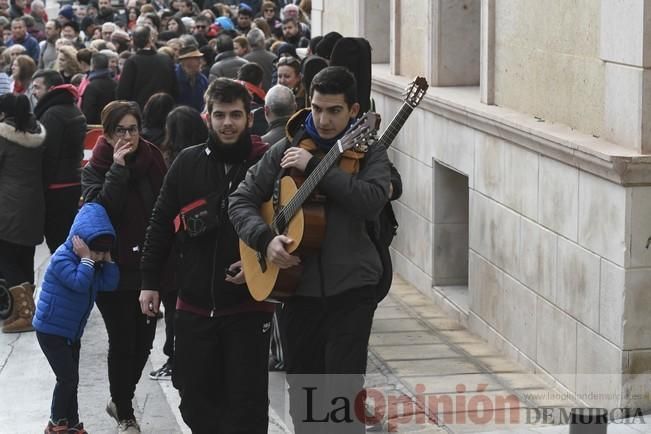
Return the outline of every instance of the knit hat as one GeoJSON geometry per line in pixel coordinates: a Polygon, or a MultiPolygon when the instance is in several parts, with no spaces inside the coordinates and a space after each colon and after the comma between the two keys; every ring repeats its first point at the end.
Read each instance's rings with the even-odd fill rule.
{"type": "Polygon", "coordinates": [[[58,14],[59,16],[63,16],[69,20],[74,20],[74,13],[73,9],[71,5],[65,5],[65,6],[61,8],[58,14]]]}
{"type": "Polygon", "coordinates": [[[238,13],[241,14],[251,16],[253,16],[253,11],[252,9],[247,3],[241,2],[239,5],[238,13]]]}
{"type": "Polygon", "coordinates": [[[234,28],[233,22],[232,22],[230,18],[223,16],[219,16],[221,17],[216,18],[215,23],[219,26],[219,30],[233,30],[234,28]]]}
{"type": "Polygon", "coordinates": [[[90,250],[94,251],[105,252],[110,251],[113,245],[114,241],[114,236],[108,235],[101,235],[91,240],[89,246],[90,250]]]}

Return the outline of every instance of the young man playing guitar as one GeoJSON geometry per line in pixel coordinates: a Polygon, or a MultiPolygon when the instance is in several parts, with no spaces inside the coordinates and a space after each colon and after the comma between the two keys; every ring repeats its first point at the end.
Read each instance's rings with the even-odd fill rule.
{"type": "Polygon", "coordinates": [[[150,220],[141,261],[142,285],[140,300],[142,312],[151,317],[158,312],[160,280],[165,270],[176,232],[179,257],[177,310],[175,321],[175,361],[171,380],[181,395],[180,409],[184,420],[194,433],[237,433],[266,434],[268,426],[268,359],[270,330],[273,304],[253,301],[247,290],[240,262],[237,236],[227,216],[228,196],[239,184],[248,170],[268,147],[248,131],[254,121],[250,111],[250,96],[245,87],[230,79],[221,78],[212,82],[206,92],[206,105],[209,116],[209,139],[206,143],[183,150],[174,161],[166,176],[150,220]]]}
{"type": "Polygon", "coordinates": [[[343,67],[328,67],[317,74],[310,85],[311,110],[299,112],[288,124],[288,131],[294,135],[274,145],[247,174],[245,179],[230,197],[229,215],[240,238],[268,261],[284,270],[301,264],[303,269],[295,295],[285,301],[284,315],[287,340],[287,369],[290,394],[290,410],[297,433],[338,432],[364,432],[363,410],[352,408],[363,404],[363,375],[366,370],[368,341],[376,302],[376,287],[382,274],[382,266],[378,253],[367,232],[366,221],[375,218],[389,199],[390,168],[386,150],[381,146],[369,146],[366,153],[346,150],[338,161],[324,176],[317,187],[325,208],[325,235],[318,251],[299,257],[288,253],[287,249],[295,241],[282,234],[276,234],[261,218],[260,205],[272,197],[276,181],[282,170],[307,175],[315,171],[321,161],[319,157],[336,146],[358,114],[357,86],[354,76],[343,67]]]}

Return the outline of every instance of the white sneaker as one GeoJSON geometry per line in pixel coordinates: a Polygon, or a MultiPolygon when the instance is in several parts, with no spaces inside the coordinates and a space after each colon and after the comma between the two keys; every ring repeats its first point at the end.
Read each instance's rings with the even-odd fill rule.
{"type": "Polygon", "coordinates": [[[109,399],[106,406],[106,411],[108,415],[115,419],[117,423],[120,423],[119,419],[116,404],[111,400],[113,399],[109,399]]]}
{"type": "Polygon", "coordinates": [[[118,433],[133,434],[140,434],[141,432],[140,428],[138,424],[135,419],[124,420],[119,422],[118,427],[118,433]]]}

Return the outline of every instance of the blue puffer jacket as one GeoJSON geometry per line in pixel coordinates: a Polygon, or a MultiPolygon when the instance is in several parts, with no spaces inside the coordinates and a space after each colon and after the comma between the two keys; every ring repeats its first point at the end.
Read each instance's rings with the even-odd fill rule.
{"type": "Polygon", "coordinates": [[[33,320],[33,327],[40,332],[65,337],[74,342],[80,339],[94,303],[97,291],[111,291],[117,287],[119,279],[119,271],[116,263],[100,262],[92,266],[92,261],[83,260],[73,252],[72,236],[77,235],[88,245],[98,236],[107,235],[116,236],[105,209],[97,203],[87,203],[79,210],[66,241],[55,252],[47,269],[33,320]]]}

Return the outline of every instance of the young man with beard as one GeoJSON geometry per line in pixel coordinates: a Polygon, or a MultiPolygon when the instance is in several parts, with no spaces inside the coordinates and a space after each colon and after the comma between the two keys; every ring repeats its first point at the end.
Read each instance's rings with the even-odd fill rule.
{"type": "Polygon", "coordinates": [[[286,365],[290,396],[290,413],[297,433],[365,433],[365,421],[358,419],[359,409],[353,408],[363,391],[369,336],[376,303],[376,291],[382,272],[380,257],[367,232],[365,222],[377,216],[389,198],[390,172],[386,150],[381,146],[370,146],[365,154],[348,149],[317,185],[318,194],[325,196],[325,236],[317,253],[306,254],[300,257],[288,254],[286,247],[295,242],[285,235],[275,233],[263,220],[260,214],[260,205],[272,197],[275,182],[282,168],[296,170],[308,176],[318,165],[322,156],[329,151],[346,132],[358,114],[357,85],[354,76],[344,67],[328,67],[317,73],[311,84],[311,111],[299,111],[287,124],[288,138],[274,145],[250,171],[230,199],[229,215],[240,238],[270,262],[283,269],[301,264],[303,269],[295,295],[287,300],[282,313],[287,346],[286,365]],[[316,402],[324,402],[332,407],[321,408],[316,402]]]}
{"type": "Polygon", "coordinates": [[[141,265],[142,278],[141,307],[144,314],[154,317],[158,311],[160,282],[175,236],[181,260],[177,270],[178,282],[177,315],[175,325],[175,360],[172,379],[181,396],[180,410],[184,420],[194,433],[266,433],[268,423],[267,368],[272,304],[255,302],[247,291],[239,257],[238,238],[227,216],[229,195],[239,184],[247,171],[264,153],[268,146],[249,133],[253,119],[250,113],[250,95],[244,87],[231,79],[220,78],[213,81],[206,92],[206,108],[209,115],[210,135],[207,143],[190,147],[179,154],[169,169],[155,206],[147,233],[141,265]]]}
{"type": "Polygon", "coordinates": [[[43,177],[46,205],[45,238],[51,254],[65,241],[78,209],[81,192],[81,176],[80,163],[83,156],[83,146],[86,135],[86,119],[76,105],[78,95],[77,88],[69,84],[65,84],[59,72],[52,70],[39,70],[32,76],[32,93],[38,102],[34,109],[35,116],[43,125],[47,132],[44,144],[45,150],[43,158],[43,177]]]}

